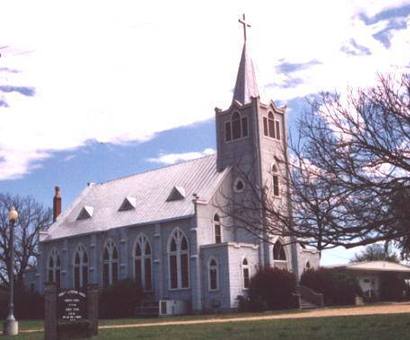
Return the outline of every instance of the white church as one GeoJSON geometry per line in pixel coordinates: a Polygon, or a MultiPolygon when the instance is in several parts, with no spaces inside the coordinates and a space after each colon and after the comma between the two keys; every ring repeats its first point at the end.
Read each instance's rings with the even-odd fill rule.
{"type": "Polygon", "coordinates": [[[213,155],[97,184],[89,184],[66,210],[61,213],[61,195],[57,186],[54,201],[55,222],[40,235],[40,254],[36,286],[43,292],[46,282],[55,282],[59,288],[80,288],[90,283],[105,287],[125,278],[133,278],[154,301],[170,302],[184,307],[185,311],[202,312],[209,310],[228,310],[238,307],[238,296],[246,296],[250,279],[260,267],[269,266],[287,269],[299,277],[306,267],[315,268],[319,266],[319,254],[285,238],[273,235],[268,242],[246,229],[240,220],[226,214],[226,206],[245,201],[253,188],[267,187],[272,199],[282,203],[287,201],[286,172],[276,160],[287,160],[287,132],[285,108],[278,108],[273,101],[261,103],[252,62],[247,52],[246,35],[246,22],[239,20],[244,26],[245,38],[231,105],[225,110],[215,109],[215,124],[217,140],[217,153],[213,155]],[[247,181],[243,177],[243,172],[248,175],[247,181]]]}

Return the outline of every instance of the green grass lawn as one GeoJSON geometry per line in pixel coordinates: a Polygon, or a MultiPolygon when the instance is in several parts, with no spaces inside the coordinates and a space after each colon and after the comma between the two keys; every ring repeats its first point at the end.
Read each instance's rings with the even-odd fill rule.
{"type": "MultiPolygon", "coordinates": [[[[286,310],[246,313],[241,313],[237,312],[235,313],[213,314],[207,314],[193,315],[161,317],[137,318],[115,319],[99,319],[99,326],[110,325],[132,324],[149,323],[157,323],[173,321],[196,320],[217,319],[221,319],[236,318],[261,316],[272,315],[286,314],[295,313],[299,313],[303,312],[299,309],[294,309],[290,310],[286,310]]],[[[37,329],[43,329],[43,320],[24,320],[19,322],[19,326],[20,330],[37,329]]]]}
{"type": "MultiPolygon", "coordinates": [[[[179,340],[192,339],[258,339],[302,339],[306,340],[327,339],[346,339],[350,340],[359,339],[410,339],[410,314],[389,314],[383,315],[337,317],[259,321],[233,322],[217,324],[166,326],[120,329],[108,329],[100,330],[99,335],[96,339],[175,339],[179,340]]],[[[25,334],[8,339],[43,339],[43,332],[29,334],[25,334]]],[[[9,338],[1,337],[5,340],[9,338]]]]}

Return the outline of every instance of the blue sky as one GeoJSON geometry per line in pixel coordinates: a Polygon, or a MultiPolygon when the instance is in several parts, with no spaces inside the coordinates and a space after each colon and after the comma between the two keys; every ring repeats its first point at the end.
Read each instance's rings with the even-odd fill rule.
{"type": "MultiPolygon", "coordinates": [[[[222,2],[156,1],[145,2],[125,1],[14,1],[5,0],[1,5],[2,19],[0,23],[0,113],[0,191],[31,195],[46,205],[51,205],[54,184],[62,187],[64,208],[68,205],[88,182],[99,182],[207,154],[215,150],[214,107],[226,108],[230,104],[242,43],[242,32],[237,20],[244,11],[252,25],[248,35],[251,54],[254,60],[262,99],[288,105],[289,126],[292,130],[299,115],[306,108],[304,97],[326,90],[343,92],[349,87],[368,86],[374,83],[378,73],[410,71],[410,1],[341,1],[226,1],[222,2]]],[[[353,252],[337,250],[323,254],[323,264],[346,262],[353,252]]]]}

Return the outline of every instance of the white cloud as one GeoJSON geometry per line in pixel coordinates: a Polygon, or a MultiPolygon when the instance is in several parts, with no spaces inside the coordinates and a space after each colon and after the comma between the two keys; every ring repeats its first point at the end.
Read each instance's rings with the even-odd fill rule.
{"type": "Polygon", "coordinates": [[[215,153],[215,149],[207,148],[200,152],[175,153],[167,154],[161,154],[157,157],[148,159],[149,162],[158,163],[167,165],[174,164],[179,162],[191,160],[210,155],[215,153]]]}
{"type": "Polygon", "coordinates": [[[31,151],[27,151],[19,152],[15,150],[11,151],[7,150],[0,150],[0,180],[9,179],[17,179],[23,176],[28,173],[28,168],[35,169],[41,166],[39,162],[49,157],[49,155],[45,152],[31,151]]]}
{"type": "Polygon", "coordinates": [[[249,37],[249,42],[259,73],[258,81],[261,88],[266,84],[284,81],[289,78],[289,74],[278,74],[273,71],[280,59],[290,62],[305,62],[315,59],[322,63],[291,74],[304,82],[292,88],[275,87],[266,89],[265,97],[284,100],[325,89],[342,88],[348,85],[368,84],[373,81],[376,73],[409,64],[409,30],[392,31],[391,47],[387,49],[373,37],[374,33],[387,25],[383,21],[367,26],[357,16],[361,11],[371,16],[381,11],[410,1],[366,1],[366,6],[357,5],[357,1],[330,1],[320,0],[304,2],[294,0],[285,2],[259,1],[209,1],[205,3],[178,0],[170,2],[157,0],[149,2],[121,1],[16,1],[2,1],[2,17],[0,22],[1,46],[10,46],[1,50],[0,68],[18,69],[18,73],[0,71],[0,84],[35,88],[35,96],[26,96],[18,92],[0,93],[0,113],[2,120],[0,127],[0,180],[24,175],[43,159],[54,152],[79,147],[89,140],[112,143],[119,143],[131,140],[147,140],[159,132],[213,117],[213,106],[226,108],[230,103],[242,42],[241,28],[235,20],[244,10],[253,25],[249,37]],[[341,52],[340,48],[352,39],[369,48],[372,54],[367,56],[352,56],[341,52]]]}

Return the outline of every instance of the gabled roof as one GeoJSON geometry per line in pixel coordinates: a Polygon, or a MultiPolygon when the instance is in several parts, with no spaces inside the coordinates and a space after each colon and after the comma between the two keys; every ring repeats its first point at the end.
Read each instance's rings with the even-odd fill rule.
{"type": "Polygon", "coordinates": [[[152,223],[178,218],[188,217],[194,215],[194,205],[192,201],[192,196],[195,192],[201,201],[208,202],[221,185],[222,181],[229,172],[230,167],[219,173],[216,168],[216,154],[202,158],[122,178],[99,184],[91,184],[82,192],[69,209],[64,212],[42,237],[42,242],[87,233],[103,231],[119,227],[152,223]],[[184,189],[186,199],[166,201],[174,187],[180,187],[184,189]],[[135,197],[135,209],[124,211],[117,211],[127,197],[135,197]],[[92,218],[77,220],[77,216],[86,205],[94,208],[92,218]]]}

